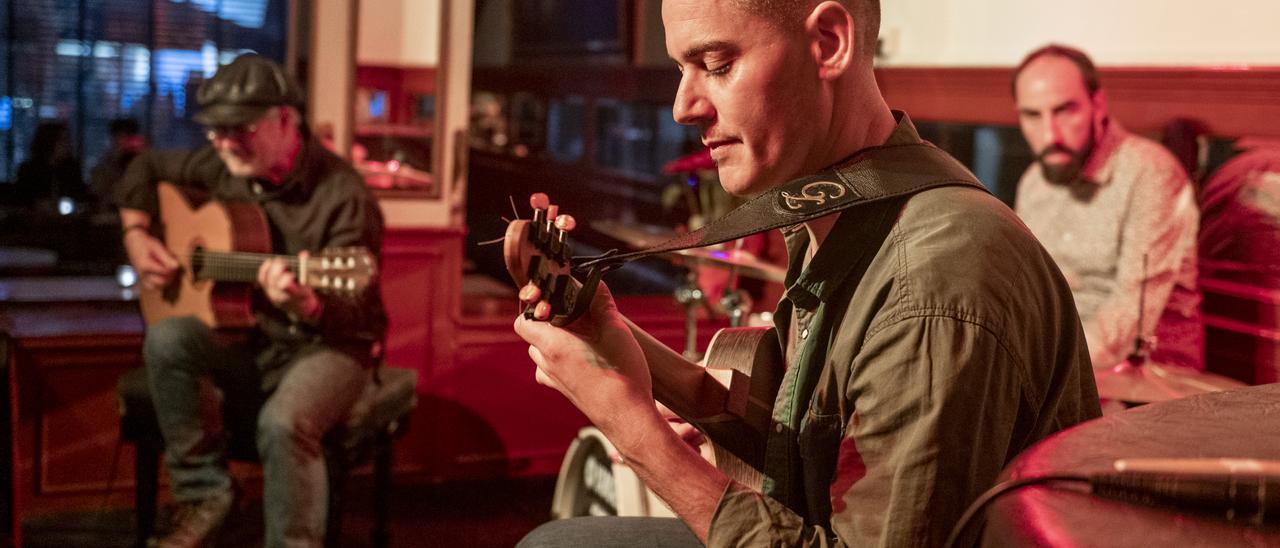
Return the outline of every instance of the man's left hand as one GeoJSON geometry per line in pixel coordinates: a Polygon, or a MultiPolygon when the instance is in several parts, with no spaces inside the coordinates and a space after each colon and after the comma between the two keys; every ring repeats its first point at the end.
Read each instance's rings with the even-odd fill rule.
{"type": "MultiPolygon", "coordinates": [[[[321,303],[319,298],[312,288],[299,284],[295,274],[288,269],[282,258],[272,258],[262,264],[258,271],[257,282],[273,305],[298,318],[308,320],[315,320],[320,313],[321,303]]],[[[299,262],[305,262],[310,254],[304,250],[299,256],[299,262]]]]}
{"type": "Polygon", "coordinates": [[[665,422],[657,415],[652,393],[650,374],[641,348],[620,314],[607,287],[601,282],[596,292],[588,313],[571,325],[561,328],[546,322],[527,320],[521,315],[515,323],[515,332],[530,344],[529,354],[537,366],[536,378],[539,383],[560,391],[616,444],[622,441],[610,435],[619,432],[614,428],[629,429],[637,424],[636,411],[648,414],[657,423],[665,422]]]}

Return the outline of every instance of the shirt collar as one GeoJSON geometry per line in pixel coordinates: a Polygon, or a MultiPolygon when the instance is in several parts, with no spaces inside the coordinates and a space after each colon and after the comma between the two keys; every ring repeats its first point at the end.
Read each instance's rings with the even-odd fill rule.
{"type": "Polygon", "coordinates": [[[263,191],[260,196],[264,199],[284,196],[294,192],[301,192],[305,195],[309,195],[317,183],[315,175],[319,167],[323,146],[313,137],[302,137],[293,168],[286,174],[280,184],[275,184],[259,178],[248,178],[247,182],[250,186],[259,184],[263,191]]]}
{"type": "MultiPolygon", "coordinates": [[[[790,264],[786,278],[787,289],[786,297],[798,307],[811,310],[828,300],[853,272],[869,258],[868,254],[878,251],[879,242],[874,246],[866,244],[861,236],[885,220],[880,215],[845,215],[841,214],[826,239],[806,268],[800,271],[809,242],[808,231],[803,229],[803,225],[796,225],[785,230],[790,264]]],[[[892,111],[898,123],[884,144],[889,145],[903,145],[923,142],[905,111],[892,111]]],[[[897,174],[884,174],[888,176],[910,176],[897,174]]]]}
{"type": "Polygon", "coordinates": [[[1108,117],[1104,124],[1102,137],[1097,142],[1086,163],[1084,170],[1084,180],[1101,186],[1109,184],[1114,173],[1115,163],[1111,161],[1120,145],[1130,133],[1113,118],[1108,117]]]}

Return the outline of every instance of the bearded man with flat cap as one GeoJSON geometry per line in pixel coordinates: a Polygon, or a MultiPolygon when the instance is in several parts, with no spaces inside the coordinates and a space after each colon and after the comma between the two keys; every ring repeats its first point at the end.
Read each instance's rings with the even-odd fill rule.
{"type": "Polygon", "coordinates": [[[1013,87],[1021,130],[1036,157],[1019,182],[1015,210],[1052,255],[1070,283],[1083,324],[1093,366],[1102,369],[1117,366],[1141,347],[1157,363],[1203,370],[1203,328],[1197,284],[1197,235],[1199,216],[1193,185],[1175,157],[1154,141],[1130,133],[1109,115],[1106,97],[1093,62],[1081,50],[1059,45],[1049,45],[1029,53],[1014,72],[1013,87]]]}
{"type": "MultiPolygon", "coordinates": [[[[356,299],[326,297],[299,283],[282,259],[266,261],[258,271],[253,300],[256,327],[244,334],[214,331],[193,317],[170,318],[147,327],[143,353],[150,389],[165,442],[165,458],[174,497],[180,505],[170,532],[158,541],[158,546],[201,546],[215,535],[233,505],[233,488],[226,469],[225,440],[217,416],[202,411],[201,381],[210,377],[223,393],[225,423],[256,422],[257,450],[263,462],[266,546],[321,546],[325,537],[327,482],[321,438],[333,427],[343,422],[369,379],[375,349],[385,333],[386,319],[376,283],[356,299]]],[[[202,192],[215,199],[253,202],[266,214],[275,254],[297,255],[331,247],[360,246],[379,253],[383,226],[380,209],[355,169],[313,139],[302,117],[303,95],[295,81],[274,61],[255,55],[245,55],[222,67],[196,91],[199,110],[193,118],[205,127],[209,145],[194,151],[145,152],[131,163],[113,196],[120,209],[127,255],[146,287],[159,288],[173,283],[180,264],[159,239],[156,183],[163,181],[202,192]]]]}
{"type": "MultiPolygon", "coordinates": [[[[755,217],[784,216],[802,187],[837,187],[820,198],[875,194],[895,198],[858,203],[842,210],[816,209],[784,230],[789,252],[786,291],[773,316],[785,367],[766,432],[718,429],[706,435],[718,443],[761,434],[764,482],[759,488],[734,481],[698,456],[653,404],[653,378],[644,352],[602,283],[586,315],[565,327],[519,317],[514,330],[529,343],[538,381],[562,392],[609,438],[623,460],[681,518],[579,518],[548,523],[524,539],[525,546],[941,546],[967,506],[992,484],[1009,460],[1040,439],[1100,413],[1083,336],[1069,290],[1050,257],[1013,214],[954,160],[923,141],[905,113],[888,108],[872,71],[881,9],[878,0],[663,0],[667,52],[682,74],[672,110],[677,122],[698,126],[726,191],[766,205],[755,217]],[[899,195],[879,191],[884,188],[909,189],[899,195]]],[[[976,541],[971,530],[961,545],[976,541]]]]}

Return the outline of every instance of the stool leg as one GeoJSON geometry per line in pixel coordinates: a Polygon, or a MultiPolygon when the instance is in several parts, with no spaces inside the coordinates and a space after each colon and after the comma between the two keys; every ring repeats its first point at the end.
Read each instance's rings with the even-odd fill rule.
{"type": "Polygon", "coordinates": [[[335,548],[341,545],[342,512],[343,514],[345,482],[348,470],[340,443],[336,449],[329,447],[325,449],[328,486],[327,496],[328,500],[326,522],[325,543],[326,547],[335,548]]]}
{"type": "Polygon", "coordinates": [[[375,515],[371,543],[374,548],[386,548],[389,544],[389,532],[388,528],[389,510],[389,499],[391,495],[392,449],[392,435],[388,432],[384,431],[377,434],[374,449],[374,481],[373,500],[375,515]]]}
{"type": "Polygon", "coordinates": [[[138,440],[135,446],[135,491],[136,531],[135,542],[137,546],[144,547],[154,532],[157,510],[157,500],[159,468],[158,464],[163,445],[154,440],[144,440],[138,440]]]}

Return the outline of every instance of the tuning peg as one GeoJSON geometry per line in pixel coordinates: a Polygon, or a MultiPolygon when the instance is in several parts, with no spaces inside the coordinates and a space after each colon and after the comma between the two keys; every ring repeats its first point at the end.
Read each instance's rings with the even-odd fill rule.
{"type": "Polygon", "coordinates": [[[555,227],[564,232],[571,232],[576,226],[576,220],[571,215],[566,214],[562,215],[559,215],[554,218],[554,223],[555,227]]]}
{"type": "Polygon", "coordinates": [[[540,210],[546,210],[550,205],[549,197],[544,193],[539,192],[531,195],[530,200],[530,204],[533,209],[540,210]]]}
{"type": "Polygon", "coordinates": [[[561,253],[567,253],[564,249],[567,242],[568,233],[572,231],[576,226],[576,221],[573,216],[566,214],[557,216],[554,220],[554,225],[558,230],[556,237],[561,253]]]}
{"type": "Polygon", "coordinates": [[[544,301],[538,301],[538,304],[533,306],[533,319],[540,321],[546,321],[551,318],[551,303],[544,301]]]}
{"type": "Polygon", "coordinates": [[[546,216],[547,210],[550,206],[550,199],[545,193],[535,193],[530,198],[530,204],[533,209],[532,219],[535,226],[543,226],[547,218],[546,216]]]}
{"type": "Polygon", "coordinates": [[[521,289],[519,293],[519,299],[523,302],[528,303],[540,300],[541,296],[541,290],[537,285],[532,282],[530,282],[521,289]]]}

